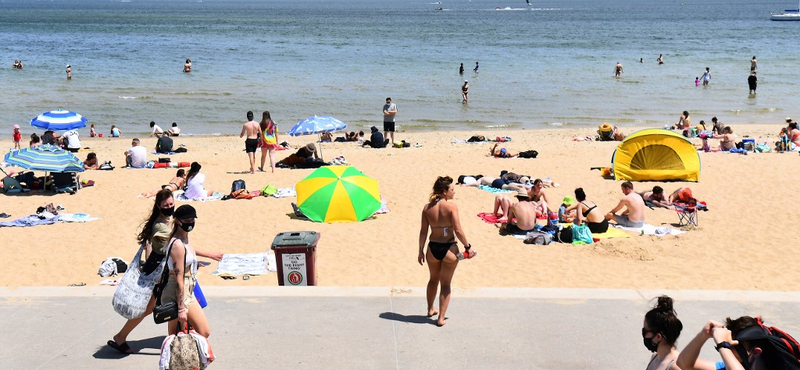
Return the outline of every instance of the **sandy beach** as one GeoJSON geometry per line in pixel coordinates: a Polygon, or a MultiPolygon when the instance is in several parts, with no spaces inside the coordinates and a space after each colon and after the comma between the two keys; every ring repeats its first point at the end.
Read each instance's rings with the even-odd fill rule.
{"type": "MultiPolygon", "coordinates": [[[[793,226],[800,222],[800,216],[781,203],[797,190],[796,178],[789,170],[798,159],[796,153],[773,153],[742,155],[722,153],[701,153],[702,171],[700,183],[689,183],[697,198],[708,203],[709,211],[701,213],[699,226],[680,236],[636,236],[626,239],[610,239],[591,245],[527,245],[511,236],[499,236],[498,229],[475,216],[480,212],[491,212],[494,194],[473,188],[457,187],[455,198],[466,234],[480,255],[474,259],[460,263],[453,283],[460,287],[571,287],[695,289],[800,290],[800,275],[794,267],[800,260],[794,248],[793,226]]],[[[250,253],[268,250],[275,234],[285,231],[314,230],[322,233],[316,260],[320,285],[353,286],[423,286],[427,280],[427,268],[417,264],[416,255],[421,210],[437,175],[480,174],[497,177],[501,170],[554,179],[561,187],[546,190],[550,198],[559,200],[579,186],[606,212],[621,198],[620,182],[604,179],[589,167],[609,166],[616,142],[575,142],[572,137],[594,134],[591,128],[510,131],[400,133],[396,137],[422,146],[399,149],[363,149],[352,143],[325,143],[321,146],[326,160],[341,155],[351,164],[376,180],[391,212],[359,223],[324,224],[290,218],[292,198],[261,197],[250,200],[194,202],[199,218],[190,240],[195,247],[229,253],[250,253]],[[452,144],[452,140],[464,140],[474,134],[514,138],[504,146],[515,151],[533,149],[539,152],[538,159],[498,159],[487,156],[490,144],[452,144]]],[[[70,213],[87,213],[100,219],[86,223],[61,223],[38,227],[0,229],[4,244],[0,256],[6,267],[0,271],[0,284],[5,287],[87,285],[97,285],[102,279],[96,273],[101,262],[109,257],[120,257],[129,262],[137,250],[135,235],[153,203],[136,195],[159,188],[174,176],[175,169],[123,169],[124,153],[132,137],[117,138],[83,138],[80,159],[95,151],[101,163],[110,159],[117,168],[113,171],[86,171],[81,178],[95,180],[96,186],[81,189],[76,195],[40,193],[27,196],[0,196],[0,211],[18,218],[32,213],[46,203],[62,204],[70,213]]],[[[249,168],[242,139],[234,136],[175,137],[175,145],[184,144],[190,152],[171,156],[173,161],[200,162],[207,177],[207,189],[229,193],[232,180],[244,179],[251,191],[265,186],[290,187],[313,171],[280,169],[273,173],[242,173],[249,168]]],[[[223,280],[209,273],[217,266],[215,262],[197,275],[203,285],[277,285],[275,273],[247,280],[223,280]]],[[[735,126],[736,134],[775,139],[781,123],[766,125],[735,126]]],[[[647,222],[658,226],[678,223],[674,210],[647,210],[647,222]]],[[[637,192],[659,185],[669,192],[686,183],[635,182],[637,192]]],[[[294,146],[306,144],[305,138],[285,138],[294,146]]],[[[142,138],[149,151],[155,146],[155,138],[142,138]]],[[[290,155],[290,151],[276,152],[277,159],[290,155]]]]}

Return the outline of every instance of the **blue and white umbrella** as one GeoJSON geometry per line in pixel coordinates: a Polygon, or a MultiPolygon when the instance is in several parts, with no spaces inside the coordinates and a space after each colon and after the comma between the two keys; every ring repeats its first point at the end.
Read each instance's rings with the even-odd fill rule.
{"type": "Polygon", "coordinates": [[[70,111],[62,110],[55,110],[53,111],[45,112],[30,121],[31,126],[46,130],[52,130],[56,131],[69,130],[86,127],[87,119],[79,114],[70,111]]]}
{"type": "Polygon", "coordinates": [[[16,166],[33,171],[62,172],[84,172],[83,163],[74,154],[63,149],[52,145],[40,145],[21,149],[10,152],[5,155],[4,160],[7,164],[16,166]]]}
{"type": "Polygon", "coordinates": [[[327,116],[316,116],[315,116],[304,119],[293,126],[287,133],[289,136],[296,136],[318,134],[328,132],[332,132],[346,128],[348,125],[333,117],[327,116]]]}

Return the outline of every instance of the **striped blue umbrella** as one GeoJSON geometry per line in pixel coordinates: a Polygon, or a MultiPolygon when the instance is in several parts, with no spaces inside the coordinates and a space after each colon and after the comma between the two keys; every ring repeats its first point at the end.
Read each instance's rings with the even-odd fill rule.
{"type": "Polygon", "coordinates": [[[86,127],[87,119],[79,114],[70,111],[62,110],[55,110],[53,111],[45,112],[30,121],[31,126],[46,130],[55,130],[53,131],[69,130],[86,127]]]}
{"type": "Polygon", "coordinates": [[[40,145],[35,147],[21,149],[10,152],[5,155],[4,160],[7,164],[16,166],[33,171],[62,172],[84,172],[83,163],[74,154],[63,149],[52,145],[40,145]]]}
{"type": "Polygon", "coordinates": [[[333,117],[327,116],[316,116],[315,116],[304,119],[293,126],[287,133],[291,136],[296,136],[316,134],[327,132],[333,132],[347,127],[347,124],[333,117]]]}

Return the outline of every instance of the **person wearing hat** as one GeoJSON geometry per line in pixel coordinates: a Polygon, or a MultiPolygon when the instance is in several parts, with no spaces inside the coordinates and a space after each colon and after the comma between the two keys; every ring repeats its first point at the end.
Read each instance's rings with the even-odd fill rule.
{"type": "Polygon", "coordinates": [[[736,319],[726,318],[725,323],[709,320],[700,331],[686,346],[678,357],[676,363],[681,369],[710,370],[722,369],[733,370],[792,370],[798,368],[798,360],[790,346],[791,342],[778,336],[774,327],[768,327],[763,324],[760,317],[742,316],[736,319]],[[713,362],[708,360],[698,358],[703,345],[708,339],[712,339],[714,346],[722,361],[713,362]]]}
{"type": "Polygon", "coordinates": [[[14,149],[21,149],[20,143],[22,134],[21,136],[20,126],[16,124],[13,127],[13,133],[14,149]]]}
{"type": "Polygon", "coordinates": [[[539,214],[536,205],[530,201],[530,192],[526,189],[519,189],[517,196],[519,202],[511,205],[508,210],[507,221],[499,225],[500,231],[514,235],[525,235],[529,232],[538,230],[536,221],[539,214]]]}
{"type": "Polygon", "coordinates": [[[565,196],[562,201],[562,203],[558,210],[558,221],[561,223],[572,223],[575,217],[576,213],[575,208],[570,209],[570,211],[566,211],[576,202],[572,196],[565,196]]]}
{"type": "MultiPolygon", "coordinates": [[[[469,87],[468,80],[464,80],[464,83],[461,88],[462,92],[462,102],[464,103],[468,103],[469,87]]],[[[477,70],[477,61],[476,63],[476,72],[477,70]]]]}
{"type": "Polygon", "coordinates": [[[206,178],[204,174],[200,173],[201,165],[197,162],[192,162],[188,173],[187,174],[186,184],[184,190],[184,197],[188,199],[199,200],[209,197],[213,194],[213,190],[205,190],[204,185],[206,178]]]}
{"type": "Polygon", "coordinates": [[[298,157],[302,158],[307,162],[321,159],[320,158],[319,153],[314,143],[309,143],[302,147],[295,153],[298,157]]]}
{"type": "Polygon", "coordinates": [[[195,224],[198,217],[195,208],[185,203],[174,211],[172,237],[168,245],[168,259],[165,267],[170,270],[169,279],[163,290],[161,298],[162,302],[177,302],[178,310],[178,320],[168,321],[168,333],[175,333],[179,322],[185,329],[187,322],[201,335],[207,338],[210,334],[210,327],[204,312],[194,296],[194,287],[197,282],[196,276],[198,267],[198,256],[210,258],[220,262],[224,254],[216,252],[207,252],[190,246],[189,234],[195,229],[195,224]]]}
{"type": "MultiPolygon", "coordinates": [[[[498,220],[506,220],[513,201],[510,196],[501,193],[495,196],[494,205],[492,214],[498,216],[498,220]],[[498,211],[502,211],[502,213],[498,213],[498,211]]],[[[529,201],[530,197],[527,189],[523,187],[519,187],[514,190],[518,193],[515,196],[518,201],[529,201]]]]}

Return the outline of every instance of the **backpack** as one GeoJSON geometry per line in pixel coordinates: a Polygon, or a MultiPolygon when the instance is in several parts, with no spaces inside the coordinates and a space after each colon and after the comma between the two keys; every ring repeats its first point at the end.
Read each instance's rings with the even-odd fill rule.
{"type": "Polygon", "coordinates": [[[240,179],[233,181],[232,184],[231,193],[233,193],[238,190],[246,189],[246,184],[244,180],[240,179]]]}
{"type": "Polygon", "coordinates": [[[555,240],[562,243],[569,243],[571,244],[573,240],[573,236],[572,227],[565,227],[567,228],[563,228],[555,233],[555,237],[554,240],[555,240]]]}
{"type": "Polygon", "coordinates": [[[527,150],[529,151],[524,151],[519,153],[519,157],[522,158],[533,158],[535,159],[538,155],[538,151],[534,150],[527,150]]]}
{"type": "Polygon", "coordinates": [[[764,353],[774,352],[774,356],[769,356],[769,358],[764,358],[769,368],[797,370],[800,369],[800,343],[787,333],[775,327],[770,327],[763,324],[760,317],[757,317],[758,326],[753,326],[745,329],[739,332],[736,337],[737,340],[761,340],[766,339],[769,343],[774,351],[765,351],[764,353]]]}

